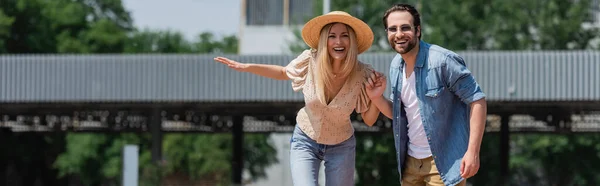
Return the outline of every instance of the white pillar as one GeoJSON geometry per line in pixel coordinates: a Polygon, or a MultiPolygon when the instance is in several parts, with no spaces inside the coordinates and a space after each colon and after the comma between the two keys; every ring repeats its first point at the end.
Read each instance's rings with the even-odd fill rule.
{"type": "Polygon", "coordinates": [[[138,168],[139,170],[138,162],[138,158],[139,154],[137,145],[126,145],[123,149],[123,186],[138,186],[138,168]]]}
{"type": "Polygon", "coordinates": [[[323,14],[326,14],[330,12],[330,0],[323,0],[323,14]]]}

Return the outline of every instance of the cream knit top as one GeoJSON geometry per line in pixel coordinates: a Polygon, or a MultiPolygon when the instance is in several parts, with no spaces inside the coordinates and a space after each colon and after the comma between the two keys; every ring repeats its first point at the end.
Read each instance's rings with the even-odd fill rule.
{"type": "Polygon", "coordinates": [[[313,80],[316,64],[315,57],[316,53],[307,50],[289,63],[285,68],[287,76],[292,80],[292,87],[294,91],[302,91],[304,95],[305,107],[299,110],[296,120],[299,127],[303,132],[318,143],[322,144],[331,145],[340,143],[350,138],[354,134],[354,129],[351,124],[350,116],[354,110],[359,113],[367,111],[370,104],[370,100],[367,95],[364,84],[364,80],[373,70],[371,66],[360,62],[358,68],[361,72],[355,73],[354,77],[349,77],[336,96],[332,99],[328,105],[322,104],[317,97],[315,89],[315,84],[313,80]]]}

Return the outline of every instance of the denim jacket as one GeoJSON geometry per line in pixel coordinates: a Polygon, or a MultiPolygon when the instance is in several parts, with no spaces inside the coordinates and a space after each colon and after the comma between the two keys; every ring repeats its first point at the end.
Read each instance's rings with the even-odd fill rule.
{"type": "MultiPolygon", "coordinates": [[[[468,146],[470,122],[470,103],[482,99],[485,95],[467,68],[463,59],[457,54],[439,46],[420,41],[420,46],[414,70],[417,96],[423,125],[436,166],[445,185],[455,185],[464,180],[460,175],[460,164],[468,146]]],[[[408,134],[406,113],[400,98],[402,87],[402,78],[405,62],[398,53],[391,62],[389,79],[391,80],[392,91],[390,99],[393,103],[393,131],[398,164],[398,170],[401,177],[408,147],[408,134]]]]}

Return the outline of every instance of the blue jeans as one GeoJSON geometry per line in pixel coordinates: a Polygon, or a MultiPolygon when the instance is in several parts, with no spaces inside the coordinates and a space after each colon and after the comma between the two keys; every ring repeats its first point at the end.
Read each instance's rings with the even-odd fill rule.
{"type": "Polygon", "coordinates": [[[318,186],[318,174],[321,161],[324,161],[325,171],[325,178],[326,186],[354,186],[355,156],[355,151],[356,143],[354,135],[345,141],[335,145],[328,145],[320,144],[306,135],[300,128],[295,127],[291,140],[290,163],[291,166],[292,180],[295,186],[318,186]]]}

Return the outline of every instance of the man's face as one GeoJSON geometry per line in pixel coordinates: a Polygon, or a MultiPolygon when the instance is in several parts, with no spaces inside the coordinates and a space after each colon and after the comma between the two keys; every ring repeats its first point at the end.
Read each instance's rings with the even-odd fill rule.
{"type": "Polygon", "coordinates": [[[390,13],[386,21],[388,26],[386,30],[390,46],[400,54],[405,54],[409,52],[416,46],[419,39],[418,38],[420,35],[420,29],[416,28],[413,24],[413,17],[409,12],[405,11],[396,11],[391,13],[390,13]]]}

